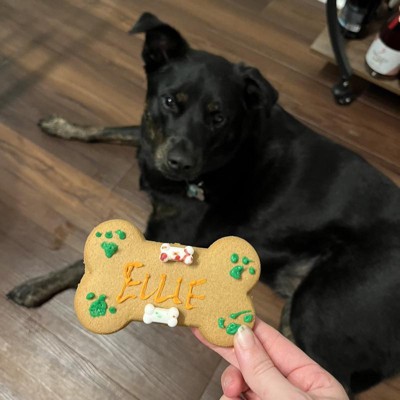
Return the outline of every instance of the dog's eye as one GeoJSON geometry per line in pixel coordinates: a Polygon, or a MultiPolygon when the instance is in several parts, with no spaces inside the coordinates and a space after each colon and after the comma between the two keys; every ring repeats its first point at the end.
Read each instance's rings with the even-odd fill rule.
{"type": "Polygon", "coordinates": [[[162,101],[165,108],[167,109],[175,112],[178,111],[178,106],[176,101],[175,98],[169,95],[166,95],[162,97],[162,101]]]}
{"type": "Polygon", "coordinates": [[[212,114],[212,122],[214,126],[220,126],[225,122],[225,118],[223,114],[220,112],[216,112],[212,114]]]}

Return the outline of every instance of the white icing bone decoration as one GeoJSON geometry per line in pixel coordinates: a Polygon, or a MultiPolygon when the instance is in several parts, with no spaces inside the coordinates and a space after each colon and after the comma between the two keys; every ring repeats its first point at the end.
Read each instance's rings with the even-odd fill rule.
{"type": "Polygon", "coordinates": [[[162,323],[167,325],[170,327],[174,327],[178,324],[179,311],[176,307],[172,307],[168,309],[166,308],[158,308],[151,304],[147,304],[144,309],[143,322],[149,324],[153,322],[158,323],[162,323]]]}
{"type": "Polygon", "coordinates": [[[161,253],[160,254],[160,261],[167,262],[171,260],[184,262],[187,265],[192,264],[193,260],[194,249],[190,246],[184,247],[186,248],[174,247],[167,243],[163,243],[160,248],[161,253]]]}

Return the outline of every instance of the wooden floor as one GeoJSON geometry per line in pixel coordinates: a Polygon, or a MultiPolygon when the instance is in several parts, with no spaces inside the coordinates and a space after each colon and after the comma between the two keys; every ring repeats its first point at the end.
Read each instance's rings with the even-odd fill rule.
{"type": "MultiPolygon", "coordinates": [[[[324,27],[324,6],[315,0],[152,0],[0,0],[0,354],[0,399],[7,399],[185,399],[217,399],[220,395],[219,377],[225,365],[220,358],[197,343],[188,329],[181,328],[171,331],[163,327],[132,324],[124,330],[111,336],[98,336],[88,333],[77,323],[72,306],[74,291],[64,292],[39,309],[29,310],[17,307],[5,298],[5,294],[18,283],[80,259],[85,237],[96,223],[114,217],[128,218],[143,229],[150,209],[147,197],[138,191],[138,172],[134,148],[99,144],[93,145],[63,141],[47,137],[38,130],[36,123],[43,116],[57,114],[79,123],[110,125],[135,124],[140,120],[145,92],[145,82],[140,54],[143,38],[125,34],[143,11],[151,11],[178,28],[194,47],[216,52],[232,60],[257,66],[279,90],[281,104],[311,127],[362,154],[400,184],[400,124],[399,97],[359,80],[360,98],[349,107],[335,106],[329,89],[337,79],[337,69],[309,51],[309,46],[324,27]]],[[[272,325],[277,325],[282,302],[261,284],[254,293],[258,314],[272,325]]],[[[392,400],[400,398],[400,378],[394,378],[359,396],[363,400],[392,400]]]]}

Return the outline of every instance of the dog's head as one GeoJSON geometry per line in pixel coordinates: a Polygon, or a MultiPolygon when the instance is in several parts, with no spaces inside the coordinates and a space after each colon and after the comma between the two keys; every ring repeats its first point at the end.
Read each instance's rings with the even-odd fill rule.
{"type": "Polygon", "coordinates": [[[146,105],[142,123],[142,144],[151,156],[151,166],[163,174],[166,178],[179,181],[183,180],[188,181],[197,179],[201,175],[222,167],[236,155],[246,137],[253,133],[246,131],[246,123],[258,113],[262,113],[267,116],[277,99],[277,93],[255,68],[247,67],[241,64],[234,64],[221,57],[205,52],[191,49],[179,32],[150,13],[144,13],[132,28],[131,33],[145,33],[145,41],[142,54],[144,60],[148,83],[146,105]]]}

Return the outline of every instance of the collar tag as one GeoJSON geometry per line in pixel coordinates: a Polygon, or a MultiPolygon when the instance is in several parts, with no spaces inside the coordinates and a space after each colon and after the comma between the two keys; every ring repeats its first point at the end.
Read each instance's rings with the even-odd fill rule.
{"type": "Polygon", "coordinates": [[[186,193],[189,198],[194,198],[200,201],[204,201],[205,200],[204,189],[202,188],[203,182],[198,183],[200,184],[188,184],[186,193]]]}

